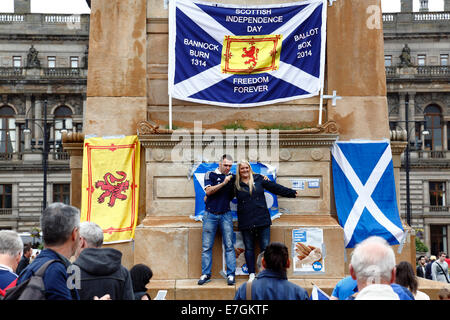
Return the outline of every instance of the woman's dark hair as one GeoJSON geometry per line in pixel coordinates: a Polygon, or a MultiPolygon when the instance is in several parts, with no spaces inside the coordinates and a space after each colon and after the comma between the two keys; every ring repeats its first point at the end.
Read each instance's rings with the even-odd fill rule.
{"type": "Polygon", "coordinates": [[[264,252],[265,268],[274,271],[285,272],[287,268],[287,264],[289,257],[288,249],[283,243],[277,242],[271,242],[266,248],[264,252]]]}
{"type": "Polygon", "coordinates": [[[408,262],[406,261],[401,261],[396,267],[396,278],[395,282],[398,284],[407,288],[414,294],[417,294],[418,282],[414,272],[412,265],[408,262]]]}
{"type": "Polygon", "coordinates": [[[145,287],[149,282],[153,275],[153,273],[151,269],[147,266],[143,264],[137,264],[130,269],[130,273],[132,281],[133,287],[133,291],[136,292],[143,292],[147,291],[147,288],[145,287]]]}

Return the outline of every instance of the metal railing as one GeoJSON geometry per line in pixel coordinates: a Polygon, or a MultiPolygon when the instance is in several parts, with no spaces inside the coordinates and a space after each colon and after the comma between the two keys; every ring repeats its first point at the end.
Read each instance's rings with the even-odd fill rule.
{"type": "Polygon", "coordinates": [[[0,216],[11,215],[13,214],[13,209],[11,208],[0,208],[0,216]]]}
{"type": "Polygon", "coordinates": [[[446,159],[448,151],[444,151],[426,150],[418,150],[416,151],[412,151],[418,153],[418,158],[421,159],[446,159]]]}
{"type": "Polygon", "coordinates": [[[20,14],[6,13],[0,13],[0,23],[9,23],[20,22],[25,22],[24,15],[20,14]]]}
{"type": "Polygon", "coordinates": [[[21,78],[25,76],[23,67],[0,67],[0,77],[5,77],[9,78],[14,77],[19,77],[21,78]]]}
{"type": "Polygon", "coordinates": [[[70,160],[70,156],[68,152],[50,152],[49,155],[49,159],[52,160],[70,160]]]}
{"type": "Polygon", "coordinates": [[[445,78],[450,77],[450,70],[449,66],[442,66],[438,65],[436,66],[414,66],[407,68],[408,72],[407,74],[404,70],[406,68],[402,68],[395,66],[385,66],[386,77],[389,78],[412,77],[419,78],[445,78]]]}
{"type": "Polygon", "coordinates": [[[387,13],[383,13],[382,16],[383,23],[392,24],[398,23],[396,21],[401,21],[402,23],[409,22],[413,23],[432,22],[443,22],[450,21],[450,11],[443,11],[441,12],[409,12],[387,13]]]}
{"type": "Polygon", "coordinates": [[[82,75],[81,70],[81,68],[44,68],[43,71],[43,76],[47,78],[68,78],[79,77],[82,75]]]}
{"type": "Polygon", "coordinates": [[[429,207],[429,211],[432,212],[447,212],[449,211],[449,207],[447,206],[436,206],[430,205],[429,207]]]}

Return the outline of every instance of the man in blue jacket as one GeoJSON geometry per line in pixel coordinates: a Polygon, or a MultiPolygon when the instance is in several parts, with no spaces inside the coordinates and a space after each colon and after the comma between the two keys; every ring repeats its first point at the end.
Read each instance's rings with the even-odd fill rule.
{"type": "Polygon", "coordinates": [[[240,286],[235,295],[235,300],[308,300],[308,295],[305,289],[287,280],[287,270],[290,266],[290,262],[288,249],[284,244],[277,242],[273,242],[267,246],[261,262],[264,270],[259,273],[253,281],[249,281],[240,286]]]}
{"type": "Polygon", "coordinates": [[[233,242],[233,222],[232,213],[230,210],[230,202],[233,196],[233,182],[230,180],[235,179],[230,172],[233,162],[232,156],[227,155],[223,155],[219,162],[219,167],[214,171],[210,171],[205,174],[205,192],[207,196],[205,206],[205,212],[203,216],[202,233],[202,252],[201,256],[202,274],[197,285],[203,285],[211,280],[212,256],[212,250],[217,229],[220,228],[225,250],[225,258],[227,269],[227,285],[234,285],[235,281],[235,277],[236,259],[233,242]]]}
{"type": "Polygon", "coordinates": [[[69,267],[72,265],[68,259],[73,256],[78,248],[80,235],[79,234],[80,213],[77,208],[61,203],[53,203],[45,209],[41,216],[40,221],[43,236],[44,248],[34,261],[25,269],[19,274],[18,285],[29,278],[46,262],[53,259],[57,260],[50,264],[44,273],[43,280],[45,288],[45,296],[47,300],[79,300],[79,296],[74,282],[69,280],[73,278],[69,267]]]}

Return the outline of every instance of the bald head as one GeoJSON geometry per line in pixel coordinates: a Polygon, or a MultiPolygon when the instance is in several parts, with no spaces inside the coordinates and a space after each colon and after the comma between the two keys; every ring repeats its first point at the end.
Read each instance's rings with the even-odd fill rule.
{"type": "Polygon", "coordinates": [[[358,244],[352,254],[350,269],[352,277],[358,281],[358,288],[362,284],[366,285],[383,283],[388,284],[395,282],[395,255],[392,249],[384,239],[380,237],[373,236],[358,244]]]}

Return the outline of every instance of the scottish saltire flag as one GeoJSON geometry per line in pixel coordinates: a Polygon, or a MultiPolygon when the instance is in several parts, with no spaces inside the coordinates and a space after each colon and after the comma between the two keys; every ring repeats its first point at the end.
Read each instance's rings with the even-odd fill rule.
{"type": "Polygon", "coordinates": [[[104,230],[104,243],[131,241],[134,237],[138,211],[139,197],[140,148],[140,144],[137,136],[123,136],[121,137],[93,137],[84,139],[82,183],[81,221],[91,221],[96,223],[104,230]]]}
{"type": "Polygon", "coordinates": [[[349,142],[336,142],[332,147],[332,167],[336,208],[340,225],[344,228],[345,246],[351,248],[368,237],[375,235],[384,238],[392,245],[401,243],[404,233],[399,214],[397,203],[391,147],[388,141],[351,141],[349,142]]]}
{"type": "Polygon", "coordinates": [[[200,103],[232,107],[249,107],[275,103],[318,95],[323,84],[325,56],[326,24],[327,0],[309,0],[298,2],[272,5],[254,6],[219,4],[186,0],[171,0],[169,11],[169,95],[178,99],[200,103]]]}
{"type": "MultiPolygon", "coordinates": [[[[204,197],[206,193],[205,194],[204,187],[205,189],[204,180],[205,174],[209,171],[214,171],[218,167],[218,163],[201,163],[194,172],[193,177],[195,193],[195,216],[191,217],[196,220],[201,220],[203,216],[205,209],[204,197]]],[[[258,163],[250,163],[253,172],[267,176],[272,181],[276,182],[276,173],[274,167],[257,162],[258,163]]],[[[279,211],[277,197],[276,195],[266,190],[265,192],[266,202],[268,208],[271,215],[272,220],[282,215],[279,211]]],[[[233,219],[237,220],[237,201],[235,197],[230,203],[230,208],[233,213],[233,219]]],[[[233,164],[230,172],[235,175],[236,172],[236,164],[233,164]]]]}
{"type": "Polygon", "coordinates": [[[315,285],[313,285],[312,291],[311,293],[310,300],[330,300],[330,297],[325,292],[315,285]]]}

